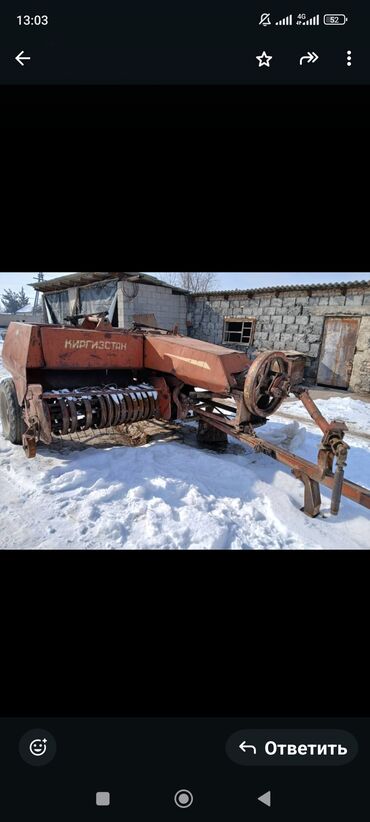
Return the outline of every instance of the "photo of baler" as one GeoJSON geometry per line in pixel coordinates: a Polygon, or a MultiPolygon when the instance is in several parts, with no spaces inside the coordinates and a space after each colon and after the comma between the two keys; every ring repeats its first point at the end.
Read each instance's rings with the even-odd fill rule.
{"type": "Polygon", "coordinates": [[[64,324],[53,325],[11,322],[6,334],[3,349],[3,363],[11,376],[0,383],[0,410],[4,436],[12,443],[22,445],[27,458],[35,457],[38,441],[49,445],[54,438],[94,430],[103,430],[151,419],[170,421],[194,417],[198,423],[198,437],[201,442],[227,441],[228,434],[291,468],[292,473],[304,483],[304,513],[313,518],[320,512],[320,483],[332,489],[331,514],[338,514],[341,494],[370,509],[370,491],[343,478],[349,447],[344,440],[346,425],[339,420],[328,422],[318,409],[304,385],[304,356],[294,351],[267,350],[250,360],[245,352],[180,335],[176,327],[170,331],[136,324],[128,330],[112,327],[106,316],[102,314],[67,317],[64,324]],[[304,406],[323,434],[316,465],[259,436],[256,432],[280,407],[289,394],[294,395],[304,406]]]}

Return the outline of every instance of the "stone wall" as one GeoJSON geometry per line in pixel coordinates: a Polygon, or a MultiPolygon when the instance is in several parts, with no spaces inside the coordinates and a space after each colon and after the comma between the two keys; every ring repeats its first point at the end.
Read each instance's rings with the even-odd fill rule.
{"type": "MultiPolygon", "coordinates": [[[[370,392],[370,316],[363,316],[360,325],[355,355],[353,363],[353,368],[350,383],[350,389],[357,392],[370,392]]],[[[369,306],[369,314],[370,312],[370,304],[369,306]]]]}
{"type": "Polygon", "coordinates": [[[260,351],[271,349],[289,350],[293,349],[306,354],[305,378],[309,381],[315,381],[318,367],[325,317],[334,316],[356,316],[362,318],[350,386],[352,390],[370,391],[370,287],[350,288],[344,293],[334,288],[296,291],[262,292],[252,295],[244,294],[230,295],[229,299],[223,299],[222,295],[196,296],[189,301],[188,319],[189,323],[189,335],[223,345],[224,317],[254,318],[255,322],[255,331],[252,345],[248,347],[231,343],[226,346],[245,351],[252,359],[260,351]]]}

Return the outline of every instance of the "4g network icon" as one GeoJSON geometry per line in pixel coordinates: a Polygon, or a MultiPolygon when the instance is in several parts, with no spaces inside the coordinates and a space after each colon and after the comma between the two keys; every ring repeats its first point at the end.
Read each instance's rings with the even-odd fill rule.
{"type": "MultiPolygon", "coordinates": [[[[293,26],[293,14],[291,13],[284,17],[276,21],[271,21],[271,12],[262,12],[259,21],[259,25],[265,28],[272,25],[283,26],[293,26]]],[[[332,14],[326,13],[322,15],[322,23],[326,26],[343,26],[348,22],[348,18],[345,13],[332,14]]],[[[319,13],[309,18],[305,13],[301,13],[296,16],[295,23],[296,26],[316,26],[320,25],[320,17],[319,13]]]]}

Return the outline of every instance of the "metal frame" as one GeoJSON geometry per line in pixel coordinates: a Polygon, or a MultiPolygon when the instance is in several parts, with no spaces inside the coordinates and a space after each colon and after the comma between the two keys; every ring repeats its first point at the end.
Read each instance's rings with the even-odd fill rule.
{"type": "MultiPolygon", "coordinates": [[[[339,508],[339,500],[341,494],[365,507],[370,509],[370,490],[344,479],[341,465],[339,475],[332,472],[330,465],[332,461],[330,451],[326,462],[319,455],[319,461],[317,465],[297,456],[274,444],[257,436],[250,425],[248,432],[242,431],[233,426],[218,419],[214,413],[197,408],[193,411],[198,417],[224,432],[250,445],[256,452],[260,452],[290,467],[294,475],[303,481],[305,487],[304,512],[311,517],[317,516],[320,510],[320,501],[319,485],[323,484],[333,490],[331,513],[337,515],[339,508]]],[[[325,452],[325,446],[320,450],[325,452]]]]}

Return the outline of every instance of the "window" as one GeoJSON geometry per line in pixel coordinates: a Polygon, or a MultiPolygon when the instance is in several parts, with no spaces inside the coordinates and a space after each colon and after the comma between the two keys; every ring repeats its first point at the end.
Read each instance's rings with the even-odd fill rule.
{"type": "Polygon", "coordinates": [[[226,316],[224,324],[224,336],[223,343],[236,343],[248,346],[252,344],[254,331],[255,320],[252,318],[227,318],[226,316]]]}

